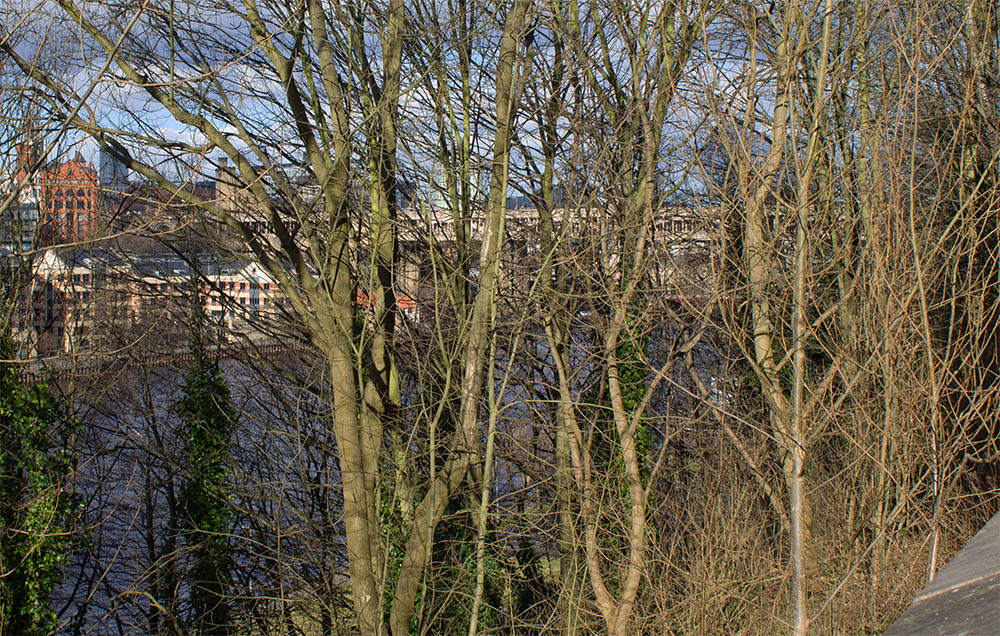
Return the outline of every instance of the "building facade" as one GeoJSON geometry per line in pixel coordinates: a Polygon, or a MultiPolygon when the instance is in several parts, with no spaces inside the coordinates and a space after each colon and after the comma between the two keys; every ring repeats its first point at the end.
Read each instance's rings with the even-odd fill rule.
{"type": "Polygon", "coordinates": [[[249,339],[258,342],[266,340],[270,324],[284,302],[272,278],[257,264],[250,262],[220,263],[210,255],[202,255],[194,270],[187,261],[173,254],[143,255],[111,252],[98,249],[49,249],[44,251],[34,263],[33,277],[24,299],[28,304],[22,339],[35,356],[100,354],[140,345],[151,351],[170,351],[187,340],[186,326],[194,296],[191,285],[197,281],[199,301],[210,328],[227,340],[249,339]]]}
{"type": "Polygon", "coordinates": [[[17,146],[17,169],[11,182],[20,189],[19,195],[22,209],[18,210],[19,227],[16,232],[24,240],[30,231],[32,235],[31,248],[84,241],[98,237],[101,227],[101,185],[97,172],[78,151],[72,160],[64,162],[46,162],[40,154],[38,142],[24,142],[17,146]]]}
{"type": "Polygon", "coordinates": [[[38,172],[35,179],[41,192],[42,240],[45,245],[77,242],[95,238],[100,230],[100,184],[97,173],[78,152],[73,160],[52,166],[38,172]]]}

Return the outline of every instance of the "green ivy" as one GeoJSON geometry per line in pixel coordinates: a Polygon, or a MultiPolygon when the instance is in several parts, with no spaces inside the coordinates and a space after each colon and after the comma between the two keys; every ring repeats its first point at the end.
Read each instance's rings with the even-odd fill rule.
{"type": "Polygon", "coordinates": [[[228,387],[217,364],[207,362],[200,351],[196,351],[196,360],[187,376],[182,398],[176,405],[176,412],[184,424],[186,481],[182,490],[181,499],[184,518],[183,534],[193,554],[193,565],[189,573],[191,584],[191,600],[196,634],[226,634],[229,629],[229,609],[226,597],[229,581],[229,549],[228,536],[231,524],[231,509],[229,503],[229,443],[235,420],[235,412],[228,387]]]}
{"type": "MultiPolygon", "coordinates": [[[[633,418],[645,395],[649,380],[649,367],[643,362],[645,338],[634,336],[623,329],[625,338],[620,342],[616,350],[619,382],[621,389],[623,405],[627,419],[633,418]]],[[[635,442],[641,469],[645,477],[648,466],[647,456],[652,444],[651,434],[645,421],[640,419],[635,432],[635,442]]]]}
{"type": "Polygon", "coordinates": [[[8,339],[0,337],[0,632],[18,634],[42,634],[52,632],[57,622],[49,600],[50,595],[60,580],[62,567],[67,563],[72,545],[73,521],[80,505],[67,484],[73,461],[70,442],[78,424],[69,416],[64,404],[52,394],[47,382],[29,383],[22,375],[18,366],[11,362],[13,349],[8,339]]]}

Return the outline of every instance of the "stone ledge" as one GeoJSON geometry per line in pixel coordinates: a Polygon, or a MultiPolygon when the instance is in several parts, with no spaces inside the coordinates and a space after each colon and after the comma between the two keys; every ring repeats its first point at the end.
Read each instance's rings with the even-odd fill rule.
{"type": "Polygon", "coordinates": [[[955,556],[916,597],[908,609],[885,631],[884,636],[1000,636],[1000,511],[955,556]]]}

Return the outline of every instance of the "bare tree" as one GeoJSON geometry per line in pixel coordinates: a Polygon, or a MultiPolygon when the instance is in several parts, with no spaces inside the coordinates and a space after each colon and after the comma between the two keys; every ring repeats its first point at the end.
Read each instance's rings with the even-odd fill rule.
{"type": "MultiPolygon", "coordinates": [[[[56,128],[72,128],[124,161],[182,230],[160,236],[227,311],[236,302],[213,282],[204,248],[232,261],[249,259],[281,292],[272,319],[212,345],[238,358],[224,364],[241,422],[232,439],[232,585],[226,599],[233,622],[272,632],[355,629],[365,634],[453,633],[837,632],[847,623],[877,632],[995,502],[996,402],[997,12],[988,2],[817,1],[808,3],[681,1],[622,5],[602,2],[213,1],[203,8],[184,1],[93,4],[59,0],[11,28],[2,53],[56,128]],[[76,32],[71,80],[48,61],[43,25],[76,32]]],[[[179,423],[154,411],[143,442],[108,424],[127,452],[95,455],[94,471],[107,466],[125,493],[116,509],[111,490],[94,495],[94,504],[115,508],[106,518],[129,529],[121,553],[143,555],[138,575],[96,548],[89,572],[122,573],[123,588],[88,596],[110,616],[143,615],[148,632],[184,631],[194,597],[180,573],[193,555],[175,521],[182,461],[168,450],[179,423]],[[142,480],[128,480],[122,466],[142,467],[142,480]]],[[[173,343],[168,310],[119,342],[173,343]]],[[[156,391],[177,393],[177,373],[168,373],[156,391]]],[[[158,403],[150,388],[135,409],[158,403]]],[[[146,242],[152,222],[133,226],[146,242]]],[[[177,289],[156,296],[166,307],[177,289]]]]}

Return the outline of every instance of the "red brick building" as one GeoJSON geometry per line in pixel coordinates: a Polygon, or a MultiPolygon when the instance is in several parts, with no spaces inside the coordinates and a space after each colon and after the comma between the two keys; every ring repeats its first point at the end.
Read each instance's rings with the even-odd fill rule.
{"type": "Polygon", "coordinates": [[[99,230],[100,208],[100,185],[97,171],[90,166],[78,152],[73,160],[45,167],[37,173],[36,182],[41,191],[40,209],[43,225],[42,232],[43,242],[48,245],[86,240],[95,237],[99,230]]]}
{"type": "Polygon", "coordinates": [[[16,181],[33,190],[37,199],[38,219],[41,224],[40,238],[43,246],[75,242],[94,238],[99,230],[101,192],[98,172],[77,152],[73,160],[61,163],[44,161],[38,154],[38,145],[32,141],[18,144],[16,181]],[[33,168],[34,172],[26,179],[26,173],[33,168]]]}

